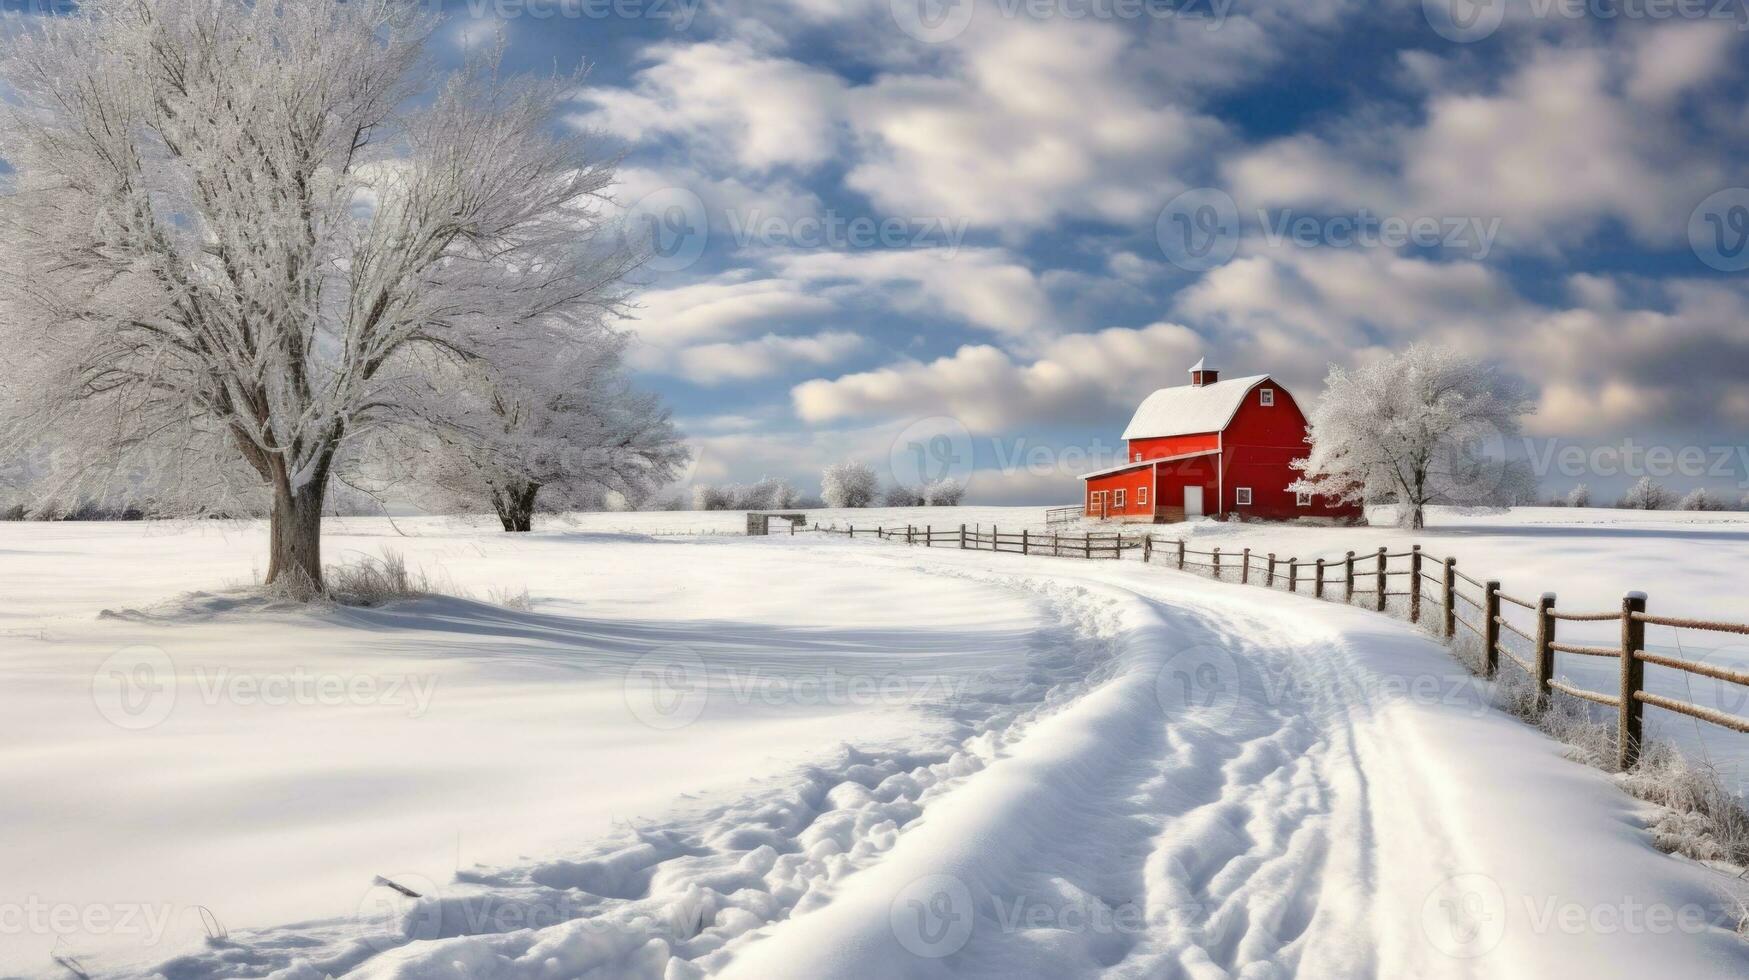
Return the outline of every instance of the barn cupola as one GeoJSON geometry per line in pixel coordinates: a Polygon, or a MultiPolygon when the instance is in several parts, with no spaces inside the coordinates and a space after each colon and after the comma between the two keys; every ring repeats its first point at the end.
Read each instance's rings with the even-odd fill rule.
{"type": "Polygon", "coordinates": [[[1191,386],[1200,387],[1215,383],[1218,379],[1218,370],[1206,368],[1206,358],[1202,358],[1190,370],[1191,386]]]}

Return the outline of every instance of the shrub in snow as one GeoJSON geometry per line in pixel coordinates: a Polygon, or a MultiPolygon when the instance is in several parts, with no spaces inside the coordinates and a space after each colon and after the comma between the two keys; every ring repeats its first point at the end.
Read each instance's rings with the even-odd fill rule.
{"type": "Polygon", "coordinates": [[[1521,418],[1535,407],[1524,382],[1450,348],[1418,343],[1399,355],[1386,357],[1350,372],[1333,365],[1326,379],[1326,390],[1309,417],[1310,455],[1293,463],[1304,475],[1293,488],[1355,503],[1395,501],[1399,524],[1412,528],[1424,527],[1426,506],[1439,504],[1469,507],[1503,507],[1534,496],[1534,479],[1527,464],[1505,458],[1505,440],[1519,432],[1521,418]]]}
{"type": "Polygon", "coordinates": [[[1656,510],[1668,509],[1674,500],[1671,492],[1647,475],[1632,486],[1620,500],[1618,506],[1627,509],[1656,510]]]}
{"type": "Polygon", "coordinates": [[[924,496],[920,490],[902,485],[897,484],[887,489],[883,496],[883,505],[889,507],[912,507],[923,506],[925,502],[924,496]]]}
{"type": "Polygon", "coordinates": [[[1590,490],[1586,484],[1580,483],[1573,488],[1567,496],[1566,501],[1567,506],[1578,508],[1591,506],[1590,490]]]}
{"type": "Polygon", "coordinates": [[[271,503],[269,582],[290,571],[320,590],[322,509],[341,447],[381,426],[427,425],[418,407],[426,389],[444,389],[438,367],[465,362],[519,372],[552,359],[551,333],[527,328],[539,318],[567,319],[599,309],[597,286],[616,277],[601,199],[615,181],[611,155],[593,153],[592,136],[555,124],[576,82],[568,77],[529,81],[480,56],[433,80],[437,20],[396,0],[249,2],[242,0],[89,0],[68,16],[35,18],[0,45],[0,85],[7,93],[4,145],[13,172],[0,193],[0,267],[34,273],[0,278],[0,387],[16,394],[5,410],[0,457],[11,447],[54,439],[71,455],[66,482],[109,486],[140,474],[156,495],[192,510],[227,494],[271,503]]]}
{"type": "Polygon", "coordinates": [[[1676,508],[1685,511],[1715,511],[1724,509],[1722,503],[1715,498],[1704,488],[1697,488],[1684,496],[1676,508]]]}
{"type": "Polygon", "coordinates": [[[866,508],[874,502],[878,488],[878,479],[873,468],[863,463],[847,461],[831,464],[824,470],[821,480],[821,497],[826,507],[833,508],[866,508]]]}
{"type": "Polygon", "coordinates": [[[752,485],[731,484],[718,487],[700,484],[693,488],[695,510],[794,510],[800,495],[787,482],[776,478],[766,478],[752,485]]]}
{"type": "Polygon", "coordinates": [[[958,506],[963,498],[966,489],[964,485],[952,479],[945,478],[925,485],[922,495],[926,506],[958,506]]]}

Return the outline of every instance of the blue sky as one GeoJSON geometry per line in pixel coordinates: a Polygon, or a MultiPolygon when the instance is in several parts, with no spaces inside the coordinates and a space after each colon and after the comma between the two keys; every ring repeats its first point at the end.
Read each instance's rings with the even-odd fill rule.
{"type": "Polygon", "coordinates": [[[1548,0],[1230,3],[1197,0],[478,0],[445,4],[448,57],[503,32],[515,69],[592,67],[566,124],[599,131],[603,152],[624,152],[620,201],[663,250],[642,277],[634,357],[642,383],[664,394],[700,452],[692,479],[709,482],[784,476],[811,493],[824,463],[857,457],[905,480],[918,450],[954,461],[977,503],[1075,500],[1074,474],[1109,455],[1135,403],[1204,356],[1230,374],[1272,373],[1309,402],[1327,370],[1429,338],[1497,359],[1526,376],[1540,393],[1527,447],[1551,492],[1582,481],[1611,494],[1642,471],[1740,498],[1749,486],[1749,172],[1744,0],[1701,5],[1548,0]],[[1215,249],[1187,256],[1183,234],[1215,249]]]}

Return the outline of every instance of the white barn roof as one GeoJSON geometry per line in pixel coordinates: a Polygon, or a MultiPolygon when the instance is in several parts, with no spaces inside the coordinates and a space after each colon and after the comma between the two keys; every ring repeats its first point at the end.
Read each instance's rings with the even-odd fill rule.
{"type": "Polygon", "coordinates": [[[1267,374],[1220,381],[1202,386],[1189,385],[1159,389],[1147,397],[1138,408],[1122,435],[1125,440],[1151,438],[1220,431],[1228,425],[1252,388],[1269,378],[1267,374]]]}

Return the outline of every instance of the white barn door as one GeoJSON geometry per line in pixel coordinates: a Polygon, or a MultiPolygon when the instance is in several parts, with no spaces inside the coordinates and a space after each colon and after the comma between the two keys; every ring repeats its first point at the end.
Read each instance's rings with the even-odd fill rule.
{"type": "Polygon", "coordinates": [[[1204,516],[1203,495],[1203,486],[1187,486],[1184,491],[1185,495],[1184,506],[1186,520],[1204,516]]]}

